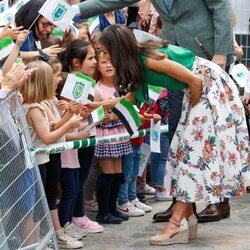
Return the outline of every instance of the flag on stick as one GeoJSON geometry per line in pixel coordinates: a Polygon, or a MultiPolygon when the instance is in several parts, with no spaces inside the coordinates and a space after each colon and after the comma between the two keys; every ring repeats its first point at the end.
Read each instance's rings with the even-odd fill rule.
{"type": "Polygon", "coordinates": [[[11,37],[6,37],[0,40],[0,60],[1,60],[9,55],[11,51],[14,46],[14,43],[11,37]]]}
{"type": "Polygon", "coordinates": [[[90,18],[89,18],[87,22],[88,24],[89,30],[89,32],[91,36],[92,38],[96,32],[100,30],[100,23],[99,16],[95,16],[90,18]]]}
{"type": "Polygon", "coordinates": [[[69,4],[68,4],[63,0],[59,0],[55,1],[47,0],[44,4],[39,11],[39,13],[50,21],[56,26],[63,30],[64,31],[68,28],[70,23],[75,15],[74,11],[72,9],[69,4]]]}
{"type": "Polygon", "coordinates": [[[88,126],[82,131],[86,132],[84,131],[89,131],[94,127],[96,126],[103,120],[104,116],[104,111],[103,106],[99,106],[98,108],[93,111],[89,114],[87,119],[88,121],[88,126]]]}
{"type": "MultiPolygon", "coordinates": [[[[5,9],[0,15],[0,26],[4,26],[9,23],[9,22],[14,21],[16,12],[24,5],[30,0],[19,0],[10,8],[5,9]]],[[[6,4],[3,5],[6,6],[6,4]]],[[[1,9],[1,4],[0,7],[1,9]]],[[[5,0],[4,2],[6,2],[5,0]]],[[[3,6],[2,7],[3,9],[3,6]]]]}
{"type": "Polygon", "coordinates": [[[136,131],[138,130],[142,123],[139,116],[137,111],[136,111],[131,103],[124,98],[123,97],[120,101],[112,110],[119,118],[122,122],[126,128],[129,134],[131,135],[136,131]]]}
{"type": "Polygon", "coordinates": [[[81,73],[77,72],[74,74],[69,74],[64,85],[63,89],[61,93],[61,96],[65,97],[71,100],[77,101],[83,103],[85,103],[92,94],[93,94],[92,87],[95,83],[94,79],[91,78],[81,73]]]}
{"type": "Polygon", "coordinates": [[[152,100],[153,103],[156,102],[160,95],[163,89],[164,88],[156,86],[148,85],[148,91],[149,99],[152,100]]]}

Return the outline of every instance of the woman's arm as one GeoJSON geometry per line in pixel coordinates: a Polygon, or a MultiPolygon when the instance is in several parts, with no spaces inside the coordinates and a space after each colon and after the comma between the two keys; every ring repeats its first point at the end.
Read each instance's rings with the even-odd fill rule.
{"type": "Polygon", "coordinates": [[[181,82],[186,83],[189,87],[192,100],[192,105],[195,105],[199,100],[201,95],[202,87],[202,83],[200,78],[195,74],[191,71],[180,64],[170,60],[167,58],[162,59],[164,60],[158,60],[150,58],[148,58],[146,64],[148,68],[156,72],[163,73],[181,82]]]}

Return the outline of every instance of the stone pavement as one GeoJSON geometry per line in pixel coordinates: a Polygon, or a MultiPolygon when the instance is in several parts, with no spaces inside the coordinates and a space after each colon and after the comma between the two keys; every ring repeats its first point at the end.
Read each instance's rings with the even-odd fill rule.
{"type": "MultiPolygon", "coordinates": [[[[202,250],[214,249],[223,250],[237,250],[239,249],[250,250],[250,194],[247,194],[241,198],[231,199],[230,203],[231,207],[231,217],[218,222],[199,224],[197,239],[191,240],[189,244],[166,246],[153,246],[149,244],[150,237],[158,233],[165,223],[152,223],[152,217],[154,213],[165,210],[169,206],[170,202],[155,202],[152,196],[148,196],[148,205],[153,206],[153,211],[142,217],[128,219],[130,220],[119,225],[104,225],[105,229],[103,233],[91,235],[87,235],[83,240],[85,244],[83,249],[88,250],[159,250],[157,249],[176,250],[202,250]]],[[[204,208],[204,204],[198,203],[197,208],[198,212],[204,208]]],[[[87,213],[90,218],[95,218],[95,213],[87,213]]]]}

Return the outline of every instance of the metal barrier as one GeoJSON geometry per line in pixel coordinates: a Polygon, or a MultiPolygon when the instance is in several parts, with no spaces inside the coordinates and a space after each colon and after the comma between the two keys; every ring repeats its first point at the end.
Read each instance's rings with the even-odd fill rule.
{"type": "Polygon", "coordinates": [[[14,92],[5,99],[0,100],[0,250],[31,249],[45,249],[49,244],[52,249],[58,249],[57,243],[43,186],[38,167],[34,157],[30,150],[32,146],[30,137],[24,113],[18,99],[18,95],[14,92]]]}

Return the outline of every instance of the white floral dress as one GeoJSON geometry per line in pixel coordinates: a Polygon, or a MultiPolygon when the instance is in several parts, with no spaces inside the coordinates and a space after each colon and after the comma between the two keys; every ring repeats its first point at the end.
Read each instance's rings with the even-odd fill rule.
{"type": "Polygon", "coordinates": [[[224,198],[242,195],[245,191],[244,180],[244,176],[249,173],[249,140],[243,106],[239,97],[238,91],[234,83],[230,78],[220,67],[213,63],[204,59],[197,57],[193,67],[193,72],[199,76],[202,80],[203,87],[201,101],[191,109],[189,92],[186,90],[184,97],[182,111],[182,115],[169,150],[169,158],[166,167],[165,183],[170,191],[170,195],[175,196],[179,201],[186,202],[193,202],[204,200],[208,203],[215,203],[223,201],[224,198]]]}

